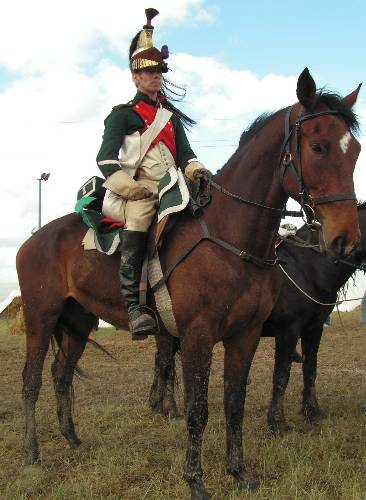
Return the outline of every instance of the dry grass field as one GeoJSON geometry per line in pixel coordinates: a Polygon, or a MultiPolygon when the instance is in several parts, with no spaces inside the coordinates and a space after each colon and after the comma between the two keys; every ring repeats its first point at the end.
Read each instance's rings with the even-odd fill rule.
{"type": "MultiPolygon", "coordinates": [[[[80,364],[89,377],[75,382],[75,420],[78,433],[83,443],[78,451],[70,450],[58,429],[50,369],[53,354],[49,353],[45,366],[42,390],[38,405],[38,433],[41,449],[42,465],[24,468],[22,462],[23,418],[21,396],[21,375],[24,359],[24,336],[8,334],[9,320],[2,320],[0,332],[0,499],[125,499],[188,499],[189,491],[182,477],[185,449],[185,418],[168,421],[151,411],[147,402],[153,367],[154,341],[131,342],[127,333],[111,329],[98,331],[95,338],[116,357],[117,362],[89,346],[80,364]]],[[[248,388],[245,423],[245,460],[249,477],[261,480],[260,490],[253,494],[236,491],[234,481],[225,472],[225,424],[223,412],[223,351],[220,344],[216,347],[212,370],[209,399],[209,422],[205,433],[204,454],[205,481],[213,499],[292,499],[366,499],[366,414],[361,412],[361,404],[366,401],[366,329],[359,324],[359,312],[342,313],[344,331],[334,313],[332,326],[326,329],[320,351],[318,378],[318,393],[321,406],[329,415],[320,425],[313,427],[305,422],[299,412],[302,377],[300,365],[294,365],[286,399],[287,415],[295,430],[284,438],[272,437],[267,429],[266,414],[270,394],[273,362],[273,339],[265,339],[260,343],[251,372],[252,383],[248,388]]],[[[183,387],[181,382],[177,389],[178,405],[182,409],[183,387]]],[[[178,380],[182,381],[179,362],[178,380]]]]}

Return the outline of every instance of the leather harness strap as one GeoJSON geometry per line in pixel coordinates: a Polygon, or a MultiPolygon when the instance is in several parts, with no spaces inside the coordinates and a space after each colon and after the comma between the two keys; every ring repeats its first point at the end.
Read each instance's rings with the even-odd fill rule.
{"type": "Polygon", "coordinates": [[[355,194],[356,193],[346,193],[342,194],[338,194],[313,198],[312,200],[315,205],[325,204],[330,202],[334,202],[348,200],[357,200],[355,194]]]}
{"type": "Polygon", "coordinates": [[[266,269],[271,268],[279,264],[286,264],[278,258],[272,259],[262,259],[252,255],[243,250],[241,250],[227,242],[221,239],[215,237],[210,234],[208,227],[204,219],[202,217],[198,219],[204,234],[180,256],[165,272],[163,277],[152,287],[152,291],[154,292],[167,282],[170,276],[176,267],[203,241],[211,241],[231,252],[245,262],[252,263],[259,267],[266,269]]]}
{"type": "Polygon", "coordinates": [[[301,207],[308,206],[310,209],[312,206],[340,201],[350,200],[357,201],[355,193],[341,193],[314,198],[309,195],[304,187],[303,180],[301,158],[301,124],[306,121],[322,116],[329,115],[337,115],[341,112],[334,110],[327,110],[301,116],[301,109],[294,126],[290,128],[290,118],[294,105],[287,109],[285,117],[285,138],[282,146],[280,170],[280,182],[285,191],[284,182],[284,177],[288,167],[296,181],[299,192],[301,207]],[[295,147],[297,162],[297,166],[294,164],[290,149],[291,138],[295,130],[295,147]]]}

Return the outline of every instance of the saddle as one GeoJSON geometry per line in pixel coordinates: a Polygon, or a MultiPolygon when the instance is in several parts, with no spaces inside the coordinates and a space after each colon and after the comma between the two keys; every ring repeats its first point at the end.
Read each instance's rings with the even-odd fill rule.
{"type": "MultiPolygon", "coordinates": [[[[192,182],[175,170],[167,171],[167,179],[161,183],[163,195],[159,197],[160,204],[158,213],[150,228],[149,247],[149,255],[153,255],[162,243],[162,237],[174,227],[178,220],[179,213],[185,212],[194,217],[200,217],[203,213],[203,208],[211,202],[210,184],[207,179],[202,177],[192,182]],[[165,185],[169,183],[174,175],[173,189],[164,191],[165,185]]],[[[96,176],[88,180],[78,191],[75,211],[82,219],[85,225],[89,228],[83,240],[84,250],[96,249],[103,253],[110,255],[118,251],[122,232],[125,227],[123,222],[104,217],[101,211],[106,189],[102,185],[104,180],[96,176]]]]}

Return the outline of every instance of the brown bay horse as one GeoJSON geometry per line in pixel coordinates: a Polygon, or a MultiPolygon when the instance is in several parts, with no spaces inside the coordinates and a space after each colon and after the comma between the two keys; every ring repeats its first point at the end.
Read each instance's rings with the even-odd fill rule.
{"type": "MultiPolygon", "coordinates": [[[[353,173],[360,146],[351,133],[356,120],[351,109],[357,98],[359,88],[342,100],[332,94],[316,93],[315,83],[306,68],[299,77],[297,87],[298,104],[257,120],[242,136],[238,149],[213,180],[223,189],[214,192],[212,202],[205,210],[204,219],[211,234],[231,245],[230,250],[207,238],[198,245],[170,276],[168,284],[180,336],[185,393],[186,420],[188,433],[187,452],[184,476],[190,486],[192,499],[209,499],[202,479],[201,456],[202,439],[208,416],[207,392],[213,346],[221,340],[225,348],[224,374],[225,380],[224,400],[227,436],[227,471],[237,479],[240,487],[251,487],[244,474],[242,431],[247,376],[261,333],[262,325],[270,313],[277,296],[279,287],[274,244],[283,208],[289,196],[311,206],[322,226],[323,245],[333,256],[347,255],[359,241],[356,203],[353,193],[353,173]]],[[[54,221],[41,229],[22,246],[17,255],[17,268],[22,296],[27,335],[26,363],[23,372],[23,394],[26,426],[25,435],[26,464],[34,464],[40,459],[36,431],[35,408],[41,386],[43,365],[52,334],[58,339],[61,346],[52,367],[60,430],[72,447],[80,444],[72,422],[70,389],[76,364],[83,352],[89,333],[99,317],[120,328],[127,328],[127,319],[120,293],[118,275],[119,257],[102,255],[95,251],[84,252],[80,244],[86,229],[77,216],[73,214],[54,221]]],[[[202,236],[203,229],[198,220],[182,213],[178,223],[168,235],[160,254],[165,270],[202,236]]]]}
{"type": "MultiPolygon", "coordinates": [[[[361,240],[356,250],[345,259],[335,259],[324,253],[320,253],[317,246],[318,236],[305,226],[299,229],[296,240],[289,238],[283,241],[277,249],[277,256],[287,264],[283,268],[288,277],[282,272],[280,293],[270,315],[263,324],[262,337],[275,337],[275,360],[271,403],[267,415],[268,425],[274,434],[284,434],[292,429],[286,420],[284,405],[285,394],[290,376],[293,354],[299,339],[302,345],[302,356],[299,355],[303,374],[303,391],[300,411],[309,423],[316,423],[327,415],[319,406],[316,389],[317,371],[317,358],[325,321],[332,311],[337,300],[337,294],[357,269],[366,270],[366,202],[358,205],[359,225],[361,232],[361,240]]],[[[157,349],[155,360],[154,380],[150,392],[149,403],[153,410],[171,418],[178,416],[178,411],[175,399],[175,355],[179,350],[179,339],[171,337],[156,336],[157,349]]]]}

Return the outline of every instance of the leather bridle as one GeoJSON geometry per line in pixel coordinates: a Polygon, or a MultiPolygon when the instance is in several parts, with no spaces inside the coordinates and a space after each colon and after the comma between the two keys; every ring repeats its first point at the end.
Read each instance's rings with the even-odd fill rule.
{"type": "Polygon", "coordinates": [[[341,112],[334,110],[327,110],[305,115],[301,115],[301,110],[294,125],[290,128],[290,121],[291,113],[295,105],[288,108],[285,118],[285,138],[282,146],[280,158],[280,182],[283,189],[288,194],[284,184],[284,178],[288,168],[296,182],[299,195],[299,203],[305,216],[304,220],[307,225],[313,229],[317,229],[321,227],[320,222],[316,220],[314,209],[316,205],[325,204],[340,201],[350,200],[357,201],[355,193],[341,193],[313,198],[307,191],[304,185],[302,172],[301,155],[301,126],[303,122],[322,116],[329,115],[337,115],[341,112]],[[295,140],[295,150],[296,166],[290,150],[291,138],[294,134],[295,140]]]}

